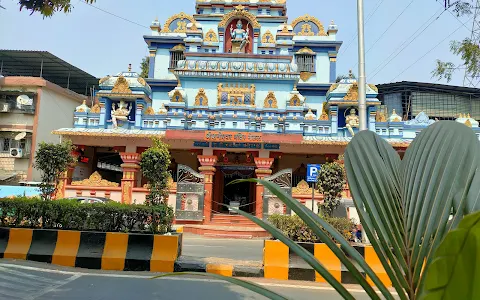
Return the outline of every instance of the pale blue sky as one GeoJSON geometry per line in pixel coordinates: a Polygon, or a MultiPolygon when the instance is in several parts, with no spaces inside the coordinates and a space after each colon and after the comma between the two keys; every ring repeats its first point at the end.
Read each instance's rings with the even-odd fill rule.
{"type": "MultiPolygon", "coordinates": [[[[38,14],[31,15],[26,11],[19,12],[18,0],[0,0],[1,4],[7,10],[0,10],[0,49],[45,50],[98,77],[126,70],[128,63],[132,63],[135,70],[139,71],[139,64],[143,56],[147,55],[147,48],[142,36],[151,32],[146,28],[157,16],[162,23],[170,16],[182,11],[193,15],[195,0],[98,0],[95,6],[145,26],[138,26],[91,7],[77,0],[72,1],[75,7],[71,13],[67,15],[60,13],[49,19],[44,19],[38,14]]],[[[389,61],[388,57],[436,13],[440,14],[443,1],[427,0],[365,0],[365,18],[375,11],[365,27],[367,53],[366,58],[367,81],[371,83],[384,83],[403,80],[429,82],[437,82],[430,76],[437,58],[459,62],[449,53],[449,42],[453,39],[462,39],[470,34],[471,21],[468,17],[460,18],[464,22],[468,22],[465,27],[450,13],[446,12],[408,46],[399,48],[404,50],[384,68],[380,63],[389,61]],[[377,40],[396,18],[408,6],[406,10],[381,39],[377,40]],[[423,55],[444,39],[438,47],[421,59],[423,55]],[[454,34],[447,38],[455,30],[454,34]]],[[[356,0],[287,0],[289,22],[302,15],[308,13],[320,19],[325,26],[333,19],[339,28],[338,39],[344,42],[338,57],[337,74],[346,73],[352,68],[356,74],[358,66],[356,31],[356,0]]],[[[452,84],[461,85],[463,81],[463,70],[454,76],[452,84]]]]}

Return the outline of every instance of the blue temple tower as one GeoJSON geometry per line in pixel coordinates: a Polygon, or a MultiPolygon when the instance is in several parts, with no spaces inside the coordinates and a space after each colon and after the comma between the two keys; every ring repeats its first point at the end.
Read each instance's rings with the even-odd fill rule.
{"type": "MultiPolygon", "coordinates": [[[[227,184],[236,179],[256,177],[275,182],[309,208],[313,205],[311,198],[312,190],[305,181],[307,164],[319,164],[343,154],[346,146],[358,131],[358,82],[351,76],[337,82],[337,54],[343,42],[337,40],[338,27],[333,21],[325,23],[310,15],[288,19],[286,0],[196,0],[193,14],[181,12],[162,22],[152,21],[150,32],[144,36],[149,52],[149,78],[142,78],[130,69],[101,79],[97,103],[89,107],[84,103],[76,109],[73,128],[58,129],[56,133],[71,139],[81,150],[83,172],[78,165],[74,174],[75,181],[65,191],[66,195],[81,195],[92,190],[84,185],[106,185],[104,195],[125,203],[143,203],[147,191],[139,167],[140,154],[152,144],[151,137],[159,137],[170,146],[172,183],[168,203],[176,210],[176,221],[198,224],[210,224],[229,211],[224,205],[236,206],[261,218],[273,214],[290,214],[282,202],[258,185],[246,183],[234,186],[227,184]],[[101,176],[115,182],[105,182],[101,176]],[[120,169],[124,174],[115,174],[120,169]],[[93,173],[92,178],[84,178],[93,173]]],[[[380,104],[377,86],[366,85],[368,129],[378,133],[402,154],[419,132],[434,122],[422,111],[411,120],[380,104]]],[[[457,120],[480,134],[479,124],[465,111],[457,120]]],[[[316,203],[321,202],[321,195],[315,195],[316,203]]]]}

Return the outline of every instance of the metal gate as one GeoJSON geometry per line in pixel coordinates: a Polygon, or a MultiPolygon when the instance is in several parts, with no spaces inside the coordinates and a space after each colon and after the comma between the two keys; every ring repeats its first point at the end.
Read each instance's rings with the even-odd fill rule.
{"type": "MultiPolygon", "coordinates": [[[[278,214],[282,214],[290,215],[290,209],[279,199],[266,188],[264,188],[263,199],[263,216],[265,220],[269,215],[278,214]]],[[[285,169],[274,174],[268,177],[264,178],[264,180],[269,181],[278,185],[288,194],[291,196],[292,194],[292,169],[285,169]]]]}
{"type": "Polygon", "coordinates": [[[176,210],[176,220],[196,220],[200,221],[203,220],[204,197],[205,185],[205,180],[204,175],[197,172],[185,165],[178,165],[177,178],[176,210]]]}

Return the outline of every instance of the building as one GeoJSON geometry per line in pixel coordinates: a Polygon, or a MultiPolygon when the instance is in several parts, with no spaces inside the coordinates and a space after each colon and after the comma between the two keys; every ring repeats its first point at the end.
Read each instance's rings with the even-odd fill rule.
{"type": "MultiPolygon", "coordinates": [[[[63,181],[60,196],[90,195],[105,196],[126,203],[143,203],[147,191],[139,169],[140,154],[151,145],[150,137],[159,137],[170,146],[172,157],[172,178],[169,204],[176,209],[176,223],[202,224],[221,223],[222,213],[229,213],[224,204],[238,206],[244,211],[263,217],[276,213],[290,213],[283,204],[260,185],[249,183],[228,185],[232,180],[256,177],[275,182],[307,206],[316,208],[322,197],[316,193],[312,204],[312,189],[305,181],[307,163],[322,163],[341,154],[358,129],[358,83],[350,77],[335,84],[337,54],[342,44],[336,37],[338,29],[333,21],[327,26],[311,15],[300,16],[289,23],[286,12],[286,1],[198,1],[195,5],[195,14],[180,13],[171,17],[161,26],[157,19],[152,24],[150,33],[144,37],[150,52],[149,78],[145,79],[130,70],[100,79],[97,104],[91,107],[84,105],[78,107],[74,115],[74,127],[58,129],[55,133],[71,139],[78,146],[81,157],[80,162],[63,181]]],[[[405,150],[418,132],[434,122],[423,111],[405,122],[394,110],[388,114],[383,110],[376,85],[367,85],[368,129],[378,133],[400,152],[405,150]]],[[[478,123],[465,113],[461,120],[479,133],[478,123]]]]}
{"type": "Polygon", "coordinates": [[[50,133],[60,126],[71,126],[73,115],[76,107],[88,98],[84,95],[80,94],[91,84],[97,85],[97,80],[92,76],[72,66],[48,52],[33,51],[0,50],[1,75],[0,80],[0,182],[7,183],[14,183],[20,181],[41,181],[40,174],[33,166],[35,150],[40,142],[58,142],[58,137],[50,133]]]}

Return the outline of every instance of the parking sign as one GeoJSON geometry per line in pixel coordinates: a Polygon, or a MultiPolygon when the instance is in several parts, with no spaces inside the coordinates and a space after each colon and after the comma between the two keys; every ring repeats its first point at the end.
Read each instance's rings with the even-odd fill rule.
{"type": "Polygon", "coordinates": [[[307,182],[316,182],[318,173],[320,171],[321,167],[321,165],[319,164],[308,164],[307,167],[307,182]]]}

